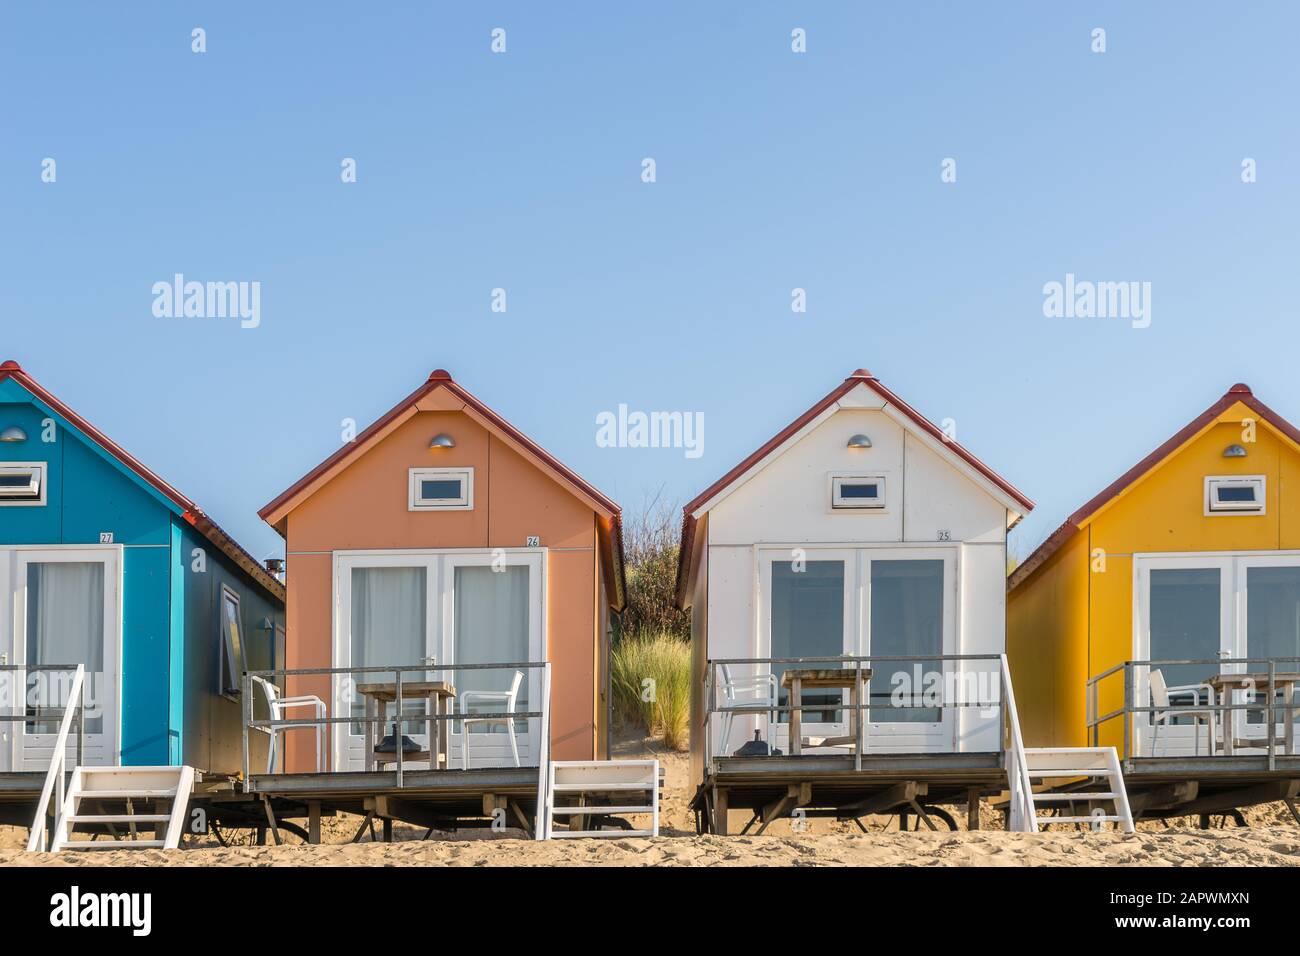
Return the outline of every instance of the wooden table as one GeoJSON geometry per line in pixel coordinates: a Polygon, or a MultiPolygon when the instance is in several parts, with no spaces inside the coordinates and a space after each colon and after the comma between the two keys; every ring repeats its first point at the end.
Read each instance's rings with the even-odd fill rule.
{"type": "MultiPolygon", "coordinates": [[[[1300,681],[1300,672],[1275,672],[1271,682],[1267,673],[1215,674],[1206,681],[1219,695],[1221,705],[1229,705],[1233,691],[1264,688],[1264,694],[1273,695],[1277,686],[1283,692],[1284,753],[1292,755],[1296,754],[1295,743],[1295,688],[1300,681]]],[[[1229,756],[1233,755],[1235,744],[1235,715],[1246,711],[1220,711],[1223,734],[1223,755],[1229,756]]],[[[1267,737],[1260,743],[1266,746],[1267,737]]],[[[1275,731],[1270,727],[1268,736],[1275,731]]]]}
{"type": "Polygon", "coordinates": [[[376,726],[383,727],[386,722],[388,705],[397,700],[397,686],[395,682],[357,684],[356,691],[365,698],[365,714],[367,718],[380,717],[380,721],[368,720],[365,724],[365,770],[375,770],[380,763],[396,763],[400,756],[402,763],[428,761],[431,769],[446,769],[448,761],[445,744],[449,745],[450,737],[443,729],[447,721],[436,718],[452,714],[452,703],[457,693],[455,687],[447,681],[402,681],[402,701],[422,699],[427,701],[429,747],[427,751],[401,753],[402,734],[399,720],[395,741],[396,751],[392,753],[376,753],[376,726]]]}
{"type": "Polygon", "coordinates": [[[802,704],[802,690],[817,688],[848,689],[850,693],[850,703],[853,707],[851,723],[853,731],[852,736],[827,738],[821,745],[826,746],[852,745],[856,750],[861,739],[860,729],[863,712],[859,707],[862,699],[861,686],[870,679],[872,672],[869,666],[858,668],[793,668],[785,670],[782,675],[781,686],[789,691],[788,700],[795,709],[790,711],[789,735],[790,754],[798,756],[801,752],[801,711],[797,706],[802,704]]]}

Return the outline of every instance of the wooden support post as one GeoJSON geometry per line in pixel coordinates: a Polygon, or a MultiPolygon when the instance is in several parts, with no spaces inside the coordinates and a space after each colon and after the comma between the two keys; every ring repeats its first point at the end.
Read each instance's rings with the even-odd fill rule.
{"type": "Polygon", "coordinates": [[[713,800],[713,833],[722,836],[728,835],[728,792],[724,789],[718,789],[715,786],[713,800]]]}
{"type": "Polygon", "coordinates": [[[391,818],[385,817],[383,820],[383,841],[387,843],[393,843],[393,822],[391,818]]]}
{"type": "Polygon", "coordinates": [[[520,805],[517,801],[509,801],[509,806],[521,828],[527,832],[533,832],[535,828],[534,823],[525,813],[520,805]]]}
{"type": "Polygon", "coordinates": [[[841,807],[838,814],[839,819],[855,819],[868,815],[890,811],[898,807],[911,804],[919,797],[928,795],[928,785],[914,781],[904,781],[857,803],[841,807]]]}
{"type": "Polygon", "coordinates": [[[762,822],[755,835],[761,835],[772,822],[786,815],[795,808],[806,805],[811,801],[812,787],[811,782],[803,782],[798,784],[789,784],[785,795],[762,808],[761,813],[755,816],[761,816],[762,822]]]}
{"type": "Polygon", "coordinates": [[[968,830],[973,831],[978,831],[981,825],[980,816],[980,792],[977,788],[973,788],[968,791],[968,830]]]}
{"type": "Polygon", "coordinates": [[[321,841],[320,825],[321,813],[321,805],[320,801],[308,801],[308,842],[313,845],[318,845],[321,841]]]}
{"type": "Polygon", "coordinates": [[[1300,810],[1297,809],[1295,798],[1286,798],[1284,801],[1296,823],[1300,826],[1300,810]]]}
{"type": "Polygon", "coordinates": [[[272,837],[274,845],[279,846],[282,842],[278,830],[278,826],[269,797],[264,794],[262,800],[266,817],[272,837]]]}
{"type": "Polygon", "coordinates": [[[361,822],[361,826],[356,827],[356,832],[352,836],[351,843],[361,843],[361,834],[363,834],[374,818],[374,810],[366,810],[365,817],[361,822]]]}
{"type": "Polygon", "coordinates": [[[1155,787],[1137,794],[1131,794],[1129,798],[1131,812],[1136,818],[1143,814],[1158,810],[1170,810],[1181,813],[1179,807],[1196,799],[1199,792],[1199,783],[1195,781],[1184,781],[1155,787]]]}

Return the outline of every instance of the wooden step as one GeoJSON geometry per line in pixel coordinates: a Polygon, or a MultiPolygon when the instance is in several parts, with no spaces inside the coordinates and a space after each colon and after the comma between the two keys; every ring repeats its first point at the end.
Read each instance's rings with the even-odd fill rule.
{"type": "Polygon", "coordinates": [[[622,806],[589,806],[585,807],[569,806],[558,806],[550,808],[553,814],[596,815],[639,813],[651,813],[654,809],[648,805],[626,805],[622,806]]]}
{"type": "Polygon", "coordinates": [[[1113,799],[1119,795],[1114,792],[1101,792],[1076,791],[1061,793],[1037,793],[1033,795],[1034,802],[1065,802],[1090,800],[1113,799]]]}
{"type": "Polygon", "coordinates": [[[1101,815],[1097,816],[1060,816],[1038,817],[1039,825],[1059,823],[1089,823],[1112,822],[1122,822],[1122,818],[1114,815],[1101,815]]]}
{"type": "Polygon", "coordinates": [[[170,814],[77,814],[69,816],[67,820],[73,823],[127,823],[166,822],[170,820],[170,814]]]}
{"type": "Polygon", "coordinates": [[[175,789],[137,790],[88,790],[82,789],[74,795],[79,799],[146,799],[165,798],[174,798],[176,794],[175,789]]]}

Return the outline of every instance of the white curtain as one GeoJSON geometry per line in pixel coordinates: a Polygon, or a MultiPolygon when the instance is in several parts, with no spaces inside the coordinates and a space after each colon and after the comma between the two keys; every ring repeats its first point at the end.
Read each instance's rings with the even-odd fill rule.
{"type": "MultiPolygon", "coordinates": [[[[87,733],[102,732],[102,718],[98,716],[98,702],[108,676],[104,672],[104,564],[97,562],[32,562],[27,567],[27,663],[32,664],[84,664],[86,672],[87,733]]],[[[29,685],[36,688],[34,695],[29,689],[28,701],[42,706],[61,707],[66,703],[62,689],[66,687],[68,675],[51,672],[38,672],[28,676],[29,685]]],[[[49,727],[32,728],[38,732],[53,732],[49,727]]]]}
{"type": "MultiPolygon", "coordinates": [[[[497,571],[487,566],[462,566],[455,569],[454,584],[455,630],[455,664],[517,663],[529,660],[529,567],[510,566],[497,571]]],[[[458,690],[507,691],[516,673],[512,669],[453,672],[458,690]]],[[[517,703],[517,710],[527,710],[528,674],[526,670],[517,703]]],[[[500,710],[495,704],[484,709],[500,710]]]]}
{"type": "MultiPolygon", "coordinates": [[[[426,569],[422,567],[358,567],[351,571],[351,667],[419,665],[428,654],[426,647],[426,569]]],[[[356,683],[395,681],[395,674],[372,673],[352,676],[356,683]]],[[[364,700],[355,695],[352,706],[354,716],[364,714],[364,700]]],[[[419,700],[406,702],[404,710],[414,713],[422,711],[423,705],[419,700]]],[[[406,672],[402,679],[418,679],[421,675],[415,672],[406,672]]],[[[352,727],[354,733],[361,734],[365,729],[358,723],[352,727]]]]}

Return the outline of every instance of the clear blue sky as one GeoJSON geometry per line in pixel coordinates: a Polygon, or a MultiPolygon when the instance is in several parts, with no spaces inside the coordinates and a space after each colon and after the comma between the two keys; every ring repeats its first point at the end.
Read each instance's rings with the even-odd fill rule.
{"type": "Polygon", "coordinates": [[[0,349],[195,500],[261,558],[283,548],[255,510],[337,447],[342,417],[368,423],[440,366],[630,510],[659,488],[675,502],[691,497],[857,367],[866,366],[933,419],[955,418],[959,439],[1039,503],[1012,540],[1024,554],[1069,513],[1239,380],[1292,420],[1300,420],[1296,281],[1300,252],[1299,5],[1165,3],[748,3],[6,3],[0,10],[0,349]],[[261,326],[153,317],[151,286],[179,271],[191,279],[262,283],[261,326]],[[1152,282],[1152,324],[1044,317],[1042,286],[1070,272],[1091,280],[1152,282]],[[624,402],[635,409],[704,412],[705,454],[596,447],[595,416],[624,402]],[[808,313],[791,313],[791,288],[807,289],[808,313]],[[492,28],[507,30],[507,54],[489,52],[492,28]],[[340,182],[342,158],[357,159],[358,183],[340,182]],[[943,158],[957,158],[957,183],[939,182],[943,158]],[[808,53],[790,52],[792,28],[807,30],[808,53]],[[1240,182],[1244,157],[1258,161],[1258,183],[1240,182]],[[1090,52],[1092,28],[1106,28],[1107,53],[1090,52]],[[489,311],[494,287],[507,289],[508,312],[489,311]],[[207,30],[207,53],[191,53],[192,28],[207,30]],[[657,183],[640,181],[642,158],[657,160],[657,183]],[[40,182],[43,158],[57,160],[57,183],[40,182]]]}

